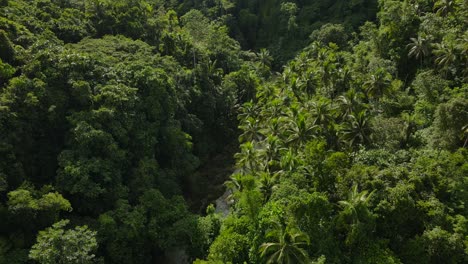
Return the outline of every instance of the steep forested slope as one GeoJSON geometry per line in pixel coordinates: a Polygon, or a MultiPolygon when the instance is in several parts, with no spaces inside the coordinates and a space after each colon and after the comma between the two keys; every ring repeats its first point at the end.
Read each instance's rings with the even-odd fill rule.
{"type": "MultiPolygon", "coordinates": [[[[173,11],[165,9],[163,3],[151,1],[3,1],[0,10],[0,158],[0,263],[24,263],[39,231],[64,218],[70,219],[72,225],[88,225],[90,229],[97,230],[98,258],[107,263],[149,263],[161,258],[166,250],[173,247],[186,248],[191,256],[205,257],[205,250],[216,232],[216,217],[197,217],[188,211],[182,191],[196,169],[213,155],[220,152],[236,135],[236,114],[235,106],[251,98],[258,81],[252,72],[257,62],[243,60],[250,54],[241,51],[237,42],[229,37],[225,25],[207,20],[199,11],[193,10],[180,17],[173,11]]],[[[73,263],[97,248],[96,242],[70,259],[64,242],[57,241],[52,232],[64,232],[65,224],[56,224],[57,229],[44,234],[44,241],[30,257],[42,263],[73,263]],[[54,243],[53,253],[46,251],[47,243],[54,243]]],[[[71,235],[69,244],[76,247],[79,242],[71,235]]]]}
{"type": "Polygon", "coordinates": [[[197,263],[462,263],[468,262],[468,151],[468,7],[465,0],[298,1],[178,0],[0,0],[0,263],[166,263],[170,251],[197,263]],[[239,144],[235,172],[226,183],[231,211],[227,218],[215,213],[214,207],[196,208],[207,203],[208,192],[225,176],[219,165],[230,166],[220,153],[232,153],[232,145],[239,144]]]}
{"type": "Polygon", "coordinates": [[[366,23],[345,42],[342,27],[335,25],[325,26],[315,33],[316,39],[285,67],[281,74],[267,79],[258,89],[255,99],[244,105],[239,116],[241,150],[236,156],[238,171],[225,185],[232,190],[233,211],[223,222],[220,234],[210,247],[208,261],[199,263],[375,263],[464,263],[468,261],[467,230],[468,152],[466,148],[468,138],[467,31],[468,11],[466,1],[380,1],[377,23],[366,23]]]}
{"type": "Polygon", "coordinates": [[[374,20],[377,12],[377,0],[369,0],[348,1],[344,0],[312,0],[294,1],[272,0],[210,0],[194,1],[186,0],[176,7],[182,13],[194,8],[201,10],[209,17],[222,20],[230,28],[232,37],[239,41],[244,49],[260,50],[262,48],[268,48],[275,59],[274,67],[280,69],[286,61],[292,59],[298,51],[306,46],[310,41],[311,34],[327,23],[336,24],[342,24],[349,34],[367,20],[374,20]]]}

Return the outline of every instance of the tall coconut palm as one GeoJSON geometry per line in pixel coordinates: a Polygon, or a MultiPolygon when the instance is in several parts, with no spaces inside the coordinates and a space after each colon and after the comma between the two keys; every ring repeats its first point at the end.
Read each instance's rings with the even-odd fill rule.
{"type": "Polygon", "coordinates": [[[344,66],[340,66],[338,70],[337,71],[337,78],[335,88],[336,88],[335,92],[338,94],[342,93],[348,90],[353,79],[353,73],[350,67],[344,66]]]}
{"type": "Polygon", "coordinates": [[[366,144],[369,142],[369,138],[371,130],[369,119],[370,119],[369,115],[366,111],[362,111],[356,114],[352,114],[348,116],[348,120],[344,123],[342,133],[342,139],[347,142],[349,146],[353,146],[359,144],[366,144]]]}
{"type": "Polygon", "coordinates": [[[241,120],[245,120],[249,118],[255,118],[258,116],[259,112],[259,105],[255,104],[251,101],[243,104],[244,105],[240,107],[239,112],[238,119],[241,120]]]}
{"type": "Polygon", "coordinates": [[[449,70],[456,60],[457,59],[456,48],[454,42],[450,41],[447,42],[437,43],[433,45],[434,47],[433,53],[436,55],[435,63],[446,72],[444,73],[447,74],[449,70]]]}
{"type": "Polygon", "coordinates": [[[284,143],[276,136],[272,135],[268,135],[268,137],[261,143],[265,144],[263,146],[259,151],[262,156],[264,156],[269,168],[272,165],[274,165],[275,161],[278,161],[280,157],[280,151],[285,149],[280,146],[284,143]]]}
{"type": "Polygon", "coordinates": [[[296,119],[290,122],[287,132],[288,136],[287,143],[297,147],[303,146],[306,142],[314,137],[316,133],[315,133],[319,128],[317,125],[311,124],[304,114],[299,113],[296,119]]]}
{"type": "Polygon", "coordinates": [[[273,59],[270,54],[268,50],[264,48],[260,49],[259,53],[256,54],[259,61],[261,65],[262,69],[264,69],[268,67],[270,67],[271,63],[273,60],[273,59]]]}
{"type": "Polygon", "coordinates": [[[261,134],[267,138],[271,136],[279,136],[284,132],[283,130],[284,128],[282,122],[280,122],[280,119],[275,117],[268,120],[268,121],[265,128],[262,128],[260,131],[261,134]]]}
{"type": "Polygon", "coordinates": [[[229,196],[225,199],[230,200],[235,200],[238,192],[241,191],[242,191],[242,186],[241,182],[242,174],[238,173],[233,173],[235,174],[231,175],[230,180],[226,181],[224,184],[229,192],[230,192],[229,196]]]}
{"type": "Polygon", "coordinates": [[[255,188],[255,184],[252,180],[252,176],[248,174],[240,173],[235,173],[231,175],[230,180],[226,181],[224,184],[229,192],[229,195],[225,199],[231,203],[238,199],[242,196],[244,191],[247,191],[253,189],[251,188],[255,188]]]}
{"type": "Polygon", "coordinates": [[[452,0],[438,0],[434,5],[434,10],[436,10],[436,14],[440,16],[446,16],[454,10],[456,6],[456,1],[452,0]]]}
{"type": "Polygon", "coordinates": [[[285,150],[281,153],[281,157],[279,165],[281,169],[282,170],[278,171],[280,175],[284,175],[290,173],[288,172],[297,171],[302,171],[304,168],[303,161],[304,160],[300,157],[301,153],[290,148],[286,150],[285,150]]]}
{"type": "Polygon", "coordinates": [[[257,158],[258,154],[256,148],[255,150],[254,143],[253,143],[249,141],[241,145],[241,151],[234,156],[236,159],[241,171],[244,172],[249,172],[256,171],[257,169],[258,162],[257,158]]]}
{"type": "Polygon", "coordinates": [[[291,65],[295,66],[292,68],[297,72],[305,72],[306,70],[310,65],[309,65],[312,60],[311,59],[309,55],[305,53],[300,53],[294,61],[295,62],[291,65]]]}
{"type": "Polygon", "coordinates": [[[258,91],[257,94],[257,99],[261,102],[267,102],[273,98],[274,98],[276,91],[274,86],[272,85],[263,85],[265,86],[260,86],[258,91]]]}
{"type": "Polygon", "coordinates": [[[313,125],[317,125],[322,127],[325,128],[329,126],[334,120],[333,110],[329,102],[325,101],[315,101],[310,104],[310,108],[313,120],[313,125]]]}
{"type": "Polygon", "coordinates": [[[468,82],[468,31],[465,31],[465,32],[461,38],[460,38],[458,43],[457,46],[458,50],[460,50],[460,58],[462,62],[465,67],[462,68],[462,72],[465,82],[468,82]]]}
{"type": "Polygon", "coordinates": [[[422,66],[424,58],[425,57],[429,54],[429,51],[428,40],[419,35],[415,38],[410,38],[411,42],[407,46],[408,49],[409,47],[408,57],[413,57],[418,60],[420,60],[420,63],[422,66]]]}
{"type": "Polygon", "coordinates": [[[390,85],[391,81],[391,75],[386,71],[382,68],[378,68],[373,74],[371,74],[369,79],[364,83],[364,87],[367,95],[368,97],[379,98],[388,92],[388,89],[390,85]]]}
{"type": "Polygon", "coordinates": [[[204,66],[206,74],[206,76],[210,77],[213,79],[218,79],[222,78],[223,72],[223,70],[222,69],[217,67],[217,60],[212,61],[210,58],[209,62],[208,60],[204,66]]]}
{"type": "Polygon", "coordinates": [[[297,100],[298,102],[303,103],[304,101],[303,97],[302,99],[303,94],[302,92],[304,84],[304,80],[300,76],[292,79],[291,78],[290,85],[290,89],[297,100]]]}
{"type": "Polygon", "coordinates": [[[350,191],[349,191],[347,199],[338,202],[339,206],[343,209],[343,211],[351,214],[353,224],[360,222],[359,207],[367,208],[369,201],[371,198],[374,192],[372,192],[369,194],[367,190],[365,190],[361,192],[358,191],[358,186],[354,185],[350,191]]]}
{"type": "Polygon", "coordinates": [[[341,111],[340,117],[342,118],[346,118],[347,117],[354,112],[357,112],[362,110],[368,106],[366,105],[365,105],[361,102],[364,97],[363,93],[358,92],[354,89],[349,89],[344,95],[340,96],[335,100],[339,103],[339,108],[341,111]]]}
{"type": "Polygon", "coordinates": [[[404,130],[405,137],[404,141],[402,143],[403,147],[407,145],[409,141],[411,136],[415,131],[417,127],[416,119],[415,115],[414,115],[407,113],[402,113],[402,115],[401,116],[404,122],[405,126],[405,132],[404,130]]]}
{"type": "Polygon", "coordinates": [[[245,120],[239,125],[239,128],[243,131],[241,135],[239,137],[239,142],[256,141],[257,141],[261,140],[262,136],[260,133],[260,129],[258,120],[254,120],[253,118],[249,118],[245,120]]]}
{"type": "Polygon", "coordinates": [[[296,74],[293,72],[295,71],[294,67],[293,62],[290,62],[290,64],[285,66],[282,74],[282,79],[284,83],[288,83],[296,74]]]}
{"type": "Polygon", "coordinates": [[[304,248],[309,244],[310,244],[308,236],[299,230],[292,228],[283,228],[281,224],[276,223],[275,229],[270,230],[265,237],[273,242],[263,243],[259,249],[260,254],[267,264],[294,264],[309,263],[309,257],[307,252],[304,248]]]}
{"type": "Polygon", "coordinates": [[[266,120],[269,122],[274,119],[277,119],[285,115],[284,106],[283,102],[281,99],[277,98],[266,103],[265,107],[263,107],[260,115],[266,120]]]}
{"type": "Polygon", "coordinates": [[[313,125],[318,126],[318,129],[325,138],[326,138],[327,142],[333,145],[336,140],[336,134],[335,125],[336,127],[335,118],[336,108],[332,106],[331,102],[327,100],[319,100],[311,103],[309,107],[313,121],[313,125]]]}
{"type": "Polygon", "coordinates": [[[297,79],[291,83],[295,86],[291,87],[297,89],[297,91],[293,90],[294,93],[295,91],[296,96],[305,96],[307,99],[314,94],[314,92],[318,86],[318,81],[314,73],[309,71],[304,73],[300,76],[296,78],[297,79]],[[300,95],[296,95],[300,93],[300,95]]]}
{"type": "Polygon", "coordinates": [[[467,147],[468,145],[468,124],[466,125],[465,125],[462,129],[464,137],[466,138],[464,143],[463,148],[467,147]]]}
{"type": "Polygon", "coordinates": [[[260,191],[263,195],[264,199],[264,202],[267,202],[271,195],[273,191],[277,185],[278,174],[271,174],[267,172],[261,172],[259,176],[259,187],[260,191]]]}

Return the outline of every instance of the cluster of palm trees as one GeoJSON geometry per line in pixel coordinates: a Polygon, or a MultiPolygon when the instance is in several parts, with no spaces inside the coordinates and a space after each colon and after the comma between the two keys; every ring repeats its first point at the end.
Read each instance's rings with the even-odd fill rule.
{"type": "MultiPolygon", "coordinates": [[[[237,162],[238,170],[226,184],[233,194],[230,198],[238,201],[244,193],[248,193],[247,189],[257,188],[263,198],[263,204],[268,202],[272,194],[284,177],[289,177],[293,171],[305,172],[305,154],[303,150],[309,142],[315,139],[324,139],[333,148],[354,148],[360,145],[370,143],[371,126],[370,122],[372,110],[367,102],[368,98],[377,98],[384,95],[390,81],[388,75],[385,71],[378,71],[373,75],[369,75],[369,80],[360,91],[352,89],[340,96],[331,98],[321,96],[312,98],[311,90],[299,88],[295,82],[288,81],[284,84],[271,83],[263,85],[257,92],[256,102],[250,102],[241,107],[239,117],[239,127],[242,132],[239,138],[241,145],[239,153],[235,155],[237,162]],[[256,181],[252,187],[252,175],[256,181]]],[[[310,262],[307,251],[310,242],[307,236],[292,224],[282,224],[274,223],[265,235],[265,242],[259,248],[260,255],[266,263],[306,263],[310,262]]],[[[367,203],[370,197],[366,191],[358,192],[356,187],[351,190],[349,198],[336,204],[339,210],[350,211],[367,203]]],[[[307,67],[316,67],[312,61],[305,61],[294,67],[311,72],[307,67]]],[[[297,74],[292,72],[285,79],[297,74]]],[[[356,220],[361,216],[357,215],[356,220]]]]}
{"type": "MultiPolygon", "coordinates": [[[[307,235],[292,224],[285,224],[277,220],[272,222],[270,229],[266,232],[265,239],[267,242],[262,243],[259,249],[260,255],[266,263],[290,264],[303,263],[311,263],[311,262],[307,249],[311,242],[307,235]]],[[[338,207],[341,211],[341,215],[345,215],[349,216],[349,224],[352,228],[359,224],[369,211],[369,204],[374,192],[368,192],[367,190],[359,191],[358,186],[354,185],[348,193],[347,199],[338,202],[338,207]]]]}
{"type": "MultiPolygon", "coordinates": [[[[246,189],[256,189],[261,195],[263,205],[276,197],[275,189],[281,188],[284,180],[301,175],[308,180],[316,176],[312,171],[315,167],[307,163],[307,151],[316,142],[326,143],[326,149],[333,151],[353,152],[363,146],[372,146],[372,123],[375,116],[381,117],[389,100],[395,99],[397,93],[402,93],[403,82],[394,79],[394,69],[386,64],[354,61],[331,45],[327,46],[317,43],[313,43],[285,67],[282,74],[272,78],[259,87],[254,101],[245,104],[240,110],[239,121],[241,149],[236,155],[238,171],[226,185],[232,190],[234,199],[240,199],[246,189]]],[[[263,243],[258,247],[259,254],[266,263],[309,263],[310,238],[299,229],[294,221],[283,223],[279,221],[272,223],[267,231],[261,234],[263,243]]],[[[468,51],[468,34],[453,39],[444,38],[435,43],[435,37],[420,33],[407,44],[408,57],[417,59],[422,67],[427,67],[431,61],[435,63],[440,73],[448,74],[465,62],[468,51]]],[[[348,237],[352,237],[351,233],[370,226],[375,219],[369,205],[373,199],[373,192],[366,191],[356,184],[351,186],[347,197],[332,200],[341,222],[348,237]]],[[[400,143],[404,148],[416,129],[417,121],[413,113],[399,112],[404,136],[400,143]]],[[[460,2],[450,0],[440,0],[433,6],[438,16],[446,17],[455,11],[460,2]]],[[[269,67],[271,60],[266,50],[261,50],[257,56],[263,69],[269,67]]],[[[468,130],[466,126],[463,128],[466,146],[468,142],[468,130]]]]}
{"type": "Polygon", "coordinates": [[[458,44],[451,40],[442,41],[441,43],[431,43],[430,36],[422,36],[418,35],[418,36],[414,38],[410,38],[411,42],[407,46],[409,50],[408,55],[410,58],[413,57],[420,61],[421,67],[424,63],[424,59],[432,54],[434,55],[434,60],[435,64],[439,67],[445,72],[453,67],[459,57],[459,54],[461,54],[465,48],[462,45],[458,44]]]}
{"type": "MultiPolygon", "coordinates": [[[[433,62],[448,78],[448,74],[458,68],[464,68],[459,65],[464,63],[465,67],[462,73],[466,76],[467,72],[466,67],[466,58],[468,54],[468,47],[467,42],[468,34],[465,29],[465,33],[461,36],[456,36],[457,34],[451,36],[449,34],[441,40],[436,40],[434,36],[429,33],[421,33],[414,37],[410,38],[410,42],[407,46],[408,52],[408,57],[413,58],[419,61],[421,68],[427,62],[433,62]],[[431,60],[426,60],[428,58],[431,60]]],[[[446,19],[449,20],[447,17],[463,4],[466,10],[466,1],[446,0],[439,0],[434,3],[434,10],[437,15],[446,19]]]]}
{"type": "MultiPolygon", "coordinates": [[[[331,146],[353,147],[363,144],[370,144],[369,136],[371,131],[370,119],[372,115],[369,106],[361,101],[365,97],[361,94],[351,90],[346,94],[338,97],[332,101],[324,98],[314,101],[309,101],[303,104],[299,103],[294,103],[288,106],[278,104],[278,100],[272,99],[266,102],[261,111],[252,111],[251,103],[246,104],[240,117],[240,123],[239,127],[242,132],[238,140],[244,144],[257,145],[257,148],[263,149],[272,145],[267,142],[267,138],[275,137],[275,145],[283,149],[293,148],[294,149],[299,149],[304,147],[306,143],[316,138],[325,138],[331,146]]],[[[377,81],[368,85],[375,86],[382,91],[382,82],[377,81]]],[[[242,148],[241,153],[245,150],[249,148],[242,148]]]]}
{"type": "Polygon", "coordinates": [[[286,264],[306,263],[310,260],[308,254],[305,249],[310,243],[308,236],[296,228],[284,227],[280,222],[275,222],[273,228],[267,232],[266,236],[271,242],[264,243],[259,247],[260,256],[264,258],[267,264],[285,263],[286,264]]]}

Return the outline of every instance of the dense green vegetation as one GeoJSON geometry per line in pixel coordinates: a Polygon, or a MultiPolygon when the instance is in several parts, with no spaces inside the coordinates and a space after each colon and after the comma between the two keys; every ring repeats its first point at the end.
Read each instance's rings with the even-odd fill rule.
{"type": "Polygon", "coordinates": [[[310,34],[328,23],[339,23],[350,33],[367,20],[375,19],[377,8],[377,0],[356,0],[352,1],[342,0],[305,0],[295,1],[273,0],[191,0],[187,0],[177,7],[182,12],[186,12],[192,8],[196,8],[203,11],[208,18],[222,20],[231,30],[231,35],[240,42],[244,49],[260,50],[262,48],[267,48],[275,59],[274,66],[279,69],[287,60],[292,59],[297,51],[305,47],[310,41],[310,34]]]}
{"type": "Polygon", "coordinates": [[[464,0],[356,0],[352,1],[142,0],[0,0],[0,263],[168,263],[170,252],[179,252],[195,263],[464,263],[468,261],[468,6],[464,0]],[[209,204],[219,193],[222,170],[212,169],[223,164],[229,172],[229,155],[238,143],[235,171],[226,182],[230,212],[226,217],[209,204]]]}

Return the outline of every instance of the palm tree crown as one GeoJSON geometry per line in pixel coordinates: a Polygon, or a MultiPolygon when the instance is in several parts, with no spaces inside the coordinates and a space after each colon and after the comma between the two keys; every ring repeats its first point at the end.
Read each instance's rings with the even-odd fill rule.
{"type": "Polygon", "coordinates": [[[288,228],[284,229],[279,223],[276,223],[276,228],[269,231],[265,237],[274,241],[272,242],[263,243],[259,249],[261,257],[265,258],[267,264],[272,263],[280,264],[287,263],[294,264],[307,263],[309,259],[307,252],[303,247],[307,246],[310,243],[307,235],[296,229],[292,228],[288,228]]]}

